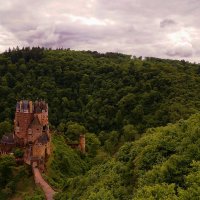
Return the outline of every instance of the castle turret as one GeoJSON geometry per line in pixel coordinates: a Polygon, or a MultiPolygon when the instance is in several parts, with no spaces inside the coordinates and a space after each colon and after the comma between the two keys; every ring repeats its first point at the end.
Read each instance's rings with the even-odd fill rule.
{"type": "Polygon", "coordinates": [[[19,102],[20,106],[20,112],[22,112],[22,101],[19,102]]]}
{"type": "Polygon", "coordinates": [[[30,113],[33,113],[33,102],[31,101],[29,101],[29,109],[30,113]]]}
{"type": "Polygon", "coordinates": [[[16,107],[16,112],[20,112],[20,102],[17,102],[16,107]]]}
{"type": "Polygon", "coordinates": [[[27,134],[28,128],[30,124],[33,119],[34,116],[33,113],[30,112],[29,107],[29,102],[26,100],[22,100],[24,101],[17,102],[15,117],[14,124],[14,133],[17,139],[19,144],[23,145],[27,143],[27,134]]]}
{"type": "Polygon", "coordinates": [[[24,100],[23,103],[23,111],[24,113],[28,113],[29,111],[29,102],[26,100],[24,100]]]}
{"type": "Polygon", "coordinates": [[[85,153],[85,135],[80,135],[79,140],[79,148],[82,153],[85,153]]]}
{"type": "MultiPolygon", "coordinates": [[[[27,143],[30,139],[29,134],[30,136],[33,131],[30,128],[31,124],[36,117],[38,119],[41,126],[42,127],[47,127],[48,125],[48,106],[46,102],[44,101],[36,101],[34,104],[32,101],[24,100],[23,100],[19,102],[18,101],[16,106],[15,121],[14,119],[15,125],[15,135],[21,145],[27,144],[27,143]]],[[[36,133],[38,134],[33,135],[33,139],[34,138],[40,133],[36,133]]]]}

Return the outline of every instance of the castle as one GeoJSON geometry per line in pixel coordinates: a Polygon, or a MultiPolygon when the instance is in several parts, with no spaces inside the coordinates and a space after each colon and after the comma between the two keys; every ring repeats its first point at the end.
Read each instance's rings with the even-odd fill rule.
{"type": "MultiPolygon", "coordinates": [[[[50,151],[51,135],[49,130],[48,115],[48,104],[44,101],[40,100],[40,101],[36,100],[35,102],[26,100],[17,101],[14,122],[14,132],[9,134],[5,134],[0,141],[0,154],[6,154],[13,153],[16,147],[21,149],[23,153],[23,161],[31,166],[33,162],[36,163],[38,167],[42,170],[44,170],[45,163],[50,155],[50,151]]],[[[79,142],[75,143],[67,143],[72,148],[80,150],[83,153],[85,153],[85,135],[80,135],[79,142]]]]}
{"type": "Polygon", "coordinates": [[[1,140],[0,148],[1,154],[12,152],[13,148],[19,147],[24,153],[24,162],[30,165],[34,162],[38,162],[37,163],[42,169],[44,166],[44,164],[50,154],[50,149],[51,135],[49,130],[48,117],[48,104],[44,101],[36,101],[34,102],[26,100],[21,101],[17,102],[14,123],[14,132],[9,134],[4,135],[1,140]]]}
{"type": "MultiPolygon", "coordinates": [[[[40,100],[40,101],[37,100],[34,102],[26,100],[21,100],[23,101],[18,101],[16,105],[16,109],[14,121],[14,129],[13,133],[3,135],[2,139],[0,141],[0,154],[9,154],[14,152],[18,147],[23,154],[21,160],[27,164],[32,166],[32,169],[34,176],[35,183],[40,186],[43,190],[45,194],[47,200],[53,200],[53,195],[54,197],[55,192],[47,182],[42,178],[41,171],[45,172],[44,171],[45,167],[45,163],[47,160],[51,152],[50,143],[51,145],[51,135],[49,130],[48,115],[48,104],[44,101],[40,100]]],[[[67,144],[70,146],[81,151],[81,152],[85,153],[85,135],[80,135],[79,142],[75,143],[67,144]]]]}

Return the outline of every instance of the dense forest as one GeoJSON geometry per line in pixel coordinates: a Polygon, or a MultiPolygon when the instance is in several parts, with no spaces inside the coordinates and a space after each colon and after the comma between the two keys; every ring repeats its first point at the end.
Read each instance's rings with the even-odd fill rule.
{"type": "Polygon", "coordinates": [[[63,193],[58,195],[56,199],[78,199],[83,200],[87,199],[92,200],[113,200],[117,199],[124,200],[130,199],[132,200],[161,199],[186,200],[190,199],[195,200],[200,198],[200,153],[199,151],[200,141],[199,137],[200,133],[199,122],[200,124],[200,114],[197,114],[188,119],[187,121],[181,120],[175,124],[170,124],[166,127],[152,128],[147,131],[140,139],[133,142],[128,142],[121,147],[114,157],[103,163],[95,166],[84,175],[80,175],[70,179],[65,180],[63,193]]]}
{"type": "MultiPolygon", "coordinates": [[[[121,200],[170,199],[200,199],[200,144],[199,140],[200,132],[199,126],[200,122],[200,115],[198,114],[200,107],[200,65],[183,61],[171,60],[156,58],[145,58],[115,53],[101,53],[89,51],[76,51],[59,49],[55,50],[36,47],[28,48],[17,48],[0,54],[0,137],[5,133],[12,131],[12,125],[14,116],[16,100],[21,99],[45,99],[49,105],[49,119],[53,136],[53,153],[47,164],[47,170],[44,176],[58,193],[54,199],[61,200],[69,199],[92,200],[111,200],[117,199],[121,200]],[[87,154],[82,154],[66,145],[68,140],[77,140],[80,133],[84,133],[86,137],[86,146],[87,154]]],[[[31,196],[21,192],[20,186],[23,179],[31,188],[31,171],[25,166],[17,166],[12,156],[2,156],[0,160],[0,199],[10,199],[20,191],[23,199],[44,199],[44,195],[38,188],[34,188],[31,196]]]]}

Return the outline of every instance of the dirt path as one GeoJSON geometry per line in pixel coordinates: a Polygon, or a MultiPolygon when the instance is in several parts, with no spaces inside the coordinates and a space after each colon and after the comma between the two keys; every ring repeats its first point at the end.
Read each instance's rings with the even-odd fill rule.
{"type": "Polygon", "coordinates": [[[53,195],[54,197],[55,192],[43,178],[39,170],[36,165],[33,164],[32,166],[34,177],[35,183],[41,187],[45,194],[47,200],[53,200],[53,195]]]}

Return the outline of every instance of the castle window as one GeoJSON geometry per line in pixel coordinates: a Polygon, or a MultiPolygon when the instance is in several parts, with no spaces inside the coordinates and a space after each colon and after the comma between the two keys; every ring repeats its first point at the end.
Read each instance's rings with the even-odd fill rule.
{"type": "Polygon", "coordinates": [[[16,127],[16,132],[19,132],[19,126],[16,127]]]}
{"type": "Polygon", "coordinates": [[[32,129],[28,129],[28,134],[31,135],[32,133],[32,129]]]}
{"type": "Polygon", "coordinates": [[[47,125],[43,126],[43,131],[47,130],[47,126],[45,126],[47,125]]]}

